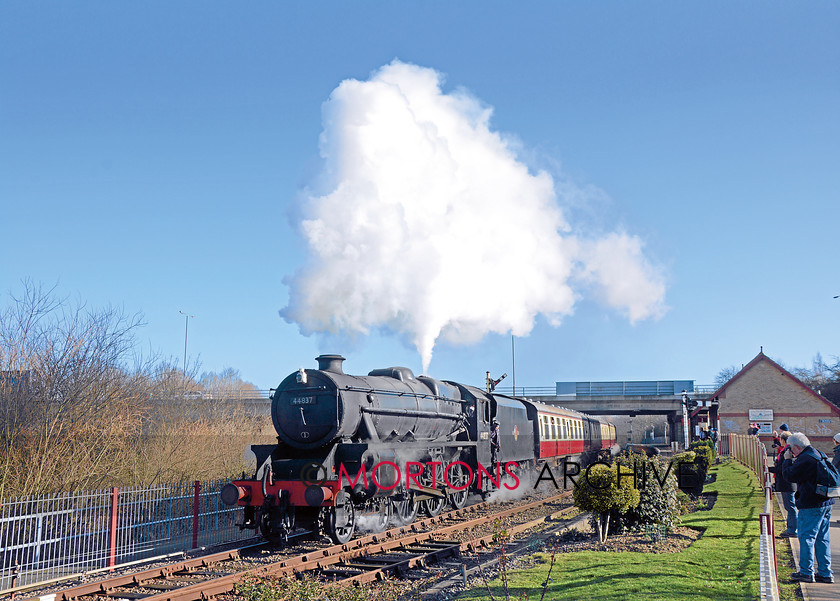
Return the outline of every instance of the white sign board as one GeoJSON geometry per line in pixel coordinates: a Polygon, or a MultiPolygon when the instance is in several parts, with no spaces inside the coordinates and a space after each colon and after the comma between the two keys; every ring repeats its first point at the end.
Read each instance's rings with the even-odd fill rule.
{"type": "Polygon", "coordinates": [[[764,435],[768,435],[772,434],[772,423],[768,422],[758,422],[759,430],[758,434],[764,435]]]}
{"type": "Polygon", "coordinates": [[[749,419],[751,422],[758,421],[773,421],[773,410],[769,409],[749,409],[749,419]]]}

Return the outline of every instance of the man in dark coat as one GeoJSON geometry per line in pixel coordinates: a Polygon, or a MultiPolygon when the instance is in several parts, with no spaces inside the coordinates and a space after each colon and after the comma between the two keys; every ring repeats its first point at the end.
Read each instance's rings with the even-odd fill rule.
{"type": "Polygon", "coordinates": [[[782,537],[788,538],[796,535],[797,529],[797,515],[798,513],[794,498],[794,493],[797,487],[787,480],[784,476],[782,468],[784,461],[784,454],[790,448],[787,441],[791,433],[787,431],[783,431],[780,436],[781,447],[775,458],[774,467],[770,468],[770,471],[775,474],[775,483],[774,488],[776,492],[780,493],[784,507],[787,513],[786,530],[779,535],[782,537]]]}
{"type": "Polygon", "coordinates": [[[825,456],[811,446],[808,437],[798,432],[791,435],[787,441],[790,449],[785,451],[782,469],[783,475],[788,481],[797,484],[795,499],[798,512],[797,533],[800,545],[800,570],[791,574],[791,578],[796,581],[834,583],[831,567],[831,556],[829,526],[834,499],[816,494],[817,465],[825,456]],[[816,562],[816,574],[814,570],[816,562]]]}
{"type": "Polygon", "coordinates": [[[499,421],[494,417],[491,424],[490,442],[492,469],[495,470],[497,461],[498,461],[500,452],[499,427],[499,421]]]}

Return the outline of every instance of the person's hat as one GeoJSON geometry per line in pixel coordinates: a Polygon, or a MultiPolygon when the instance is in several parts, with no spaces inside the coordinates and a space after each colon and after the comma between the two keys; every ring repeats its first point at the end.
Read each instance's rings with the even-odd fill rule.
{"type": "Polygon", "coordinates": [[[787,431],[791,431],[786,423],[782,423],[779,427],[780,430],[787,431]]]}
{"type": "Polygon", "coordinates": [[[496,425],[500,424],[499,423],[498,419],[494,417],[491,423],[496,425]]]}
{"type": "Polygon", "coordinates": [[[833,438],[835,442],[837,442],[839,445],[840,443],[840,433],[836,433],[833,438]]]}

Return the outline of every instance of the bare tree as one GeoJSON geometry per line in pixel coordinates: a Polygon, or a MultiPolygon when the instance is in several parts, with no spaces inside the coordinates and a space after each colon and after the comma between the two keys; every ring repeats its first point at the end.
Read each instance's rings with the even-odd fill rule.
{"type": "Polygon", "coordinates": [[[237,371],[229,367],[220,374],[205,374],[201,384],[197,379],[198,363],[185,374],[174,359],[142,358],[136,354],[135,333],[142,325],[142,316],[111,307],[95,310],[56,295],[56,290],[24,282],[22,294],[12,295],[0,315],[0,498],[49,492],[88,489],[103,486],[126,486],[233,476],[242,470],[244,448],[251,443],[268,443],[274,439],[270,418],[253,385],[243,382],[237,371]],[[221,393],[245,389],[255,392],[249,400],[221,393]]]}
{"type": "Polygon", "coordinates": [[[251,398],[260,397],[260,392],[255,385],[242,379],[239,370],[229,367],[217,372],[206,372],[202,374],[199,383],[207,397],[220,398],[228,398],[232,399],[251,398]]]}
{"type": "Polygon", "coordinates": [[[715,382],[714,382],[717,387],[721,387],[734,377],[741,369],[735,365],[734,365],[721,369],[715,378],[715,382]]]}
{"type": "Polygon", "coordinates": [[[17,495],[94,486],[109,479],[120,450],[127,447],[127,440],[138,433],[144,406],[124,368],[134,346],[134,331],[143,324],[140,314],[129,315],[115,307],[94,310],[55,295],[55,288],[47,289],[25,281],[20,296],[10,295],[11,303],[0,315],[0,358],[4,375],[0,411],[4,417],[0,454],[3,469],[0,473],[0,496],[11,488],[17,495]]]}

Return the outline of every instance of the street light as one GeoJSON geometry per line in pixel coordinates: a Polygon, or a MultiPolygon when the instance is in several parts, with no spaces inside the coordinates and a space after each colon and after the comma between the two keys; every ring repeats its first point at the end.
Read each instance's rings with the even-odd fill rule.
{"type": "Polygon", "coordinates": [[[689,415],[688,411],[691,400],[685,389],[683,389],[681,393],[682,399],[683,424],[684,442],[684,447],[687,451],[690,442],[689,419],[689,415]]]}
{"type": "Polygon", "coordinates": [[[189,318],[194,318],[194,315],[190,315],[184,312],[179,310],[179,313],[185,316],[185,336],[184,359],[184,366],[183,370],[184,374],[184,385],[186,390],[186,372],[187,350],[188,324],[189,318]]]}

